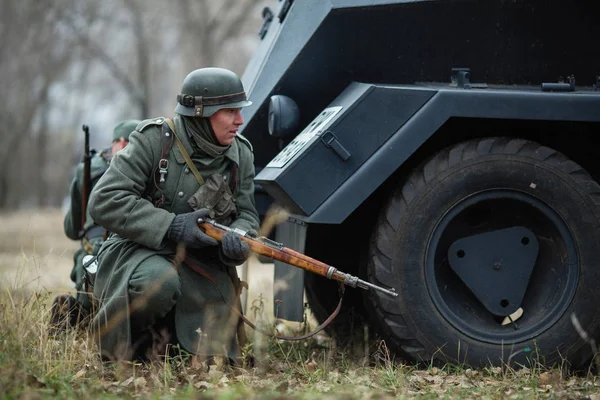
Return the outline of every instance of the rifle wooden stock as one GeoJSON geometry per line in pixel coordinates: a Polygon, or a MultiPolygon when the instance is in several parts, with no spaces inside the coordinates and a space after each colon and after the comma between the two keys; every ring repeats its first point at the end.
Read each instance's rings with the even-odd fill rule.
{"type": "Polygon", "coordinates": [[[241,240],[248,244],[252,252],[292,265],[352,287],[360,287],[367,290],[371,288],[395,297],[398,295],[393,288],[387,289],[359,279],[351,275],[344,273],[329,265],[274,242],[264,238],[252,238],[235,230],[218,224],[213,221],[205,221],[199,223],[199,228],[209,236],[219,241],[221,241],[224,234],[230,231],[239,235],[241,240]]]}

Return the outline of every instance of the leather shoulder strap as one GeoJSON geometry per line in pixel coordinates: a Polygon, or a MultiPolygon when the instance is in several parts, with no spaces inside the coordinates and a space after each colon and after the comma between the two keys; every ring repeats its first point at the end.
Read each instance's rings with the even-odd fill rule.
{"type": "Polygon", "coordinates": [[[175,141],[186,163],[201,186],[205,183],[203,178],[194,164],[177,135],[176,135],[173,122],[171,119],[166,119],[166,122],[175,139],[175,141]]]}

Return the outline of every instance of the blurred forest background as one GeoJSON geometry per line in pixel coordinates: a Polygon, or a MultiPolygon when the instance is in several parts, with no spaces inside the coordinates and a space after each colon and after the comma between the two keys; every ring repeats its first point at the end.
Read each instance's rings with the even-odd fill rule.
{"type": "Polygon", "coordinates": [[[67,194],[73,166],[82,159],[83,149],[82,123],[90,126],[90,146],[98,150],[108,147],[113,126],[121,120],[131,118],[142,119],[160,116],[172,116],[176,96],[186,75],[196,68],[215,66],[231,69],[241,76],[248,61],[260,41],[258,33],[262,23],[262,10],[267,6],[276,13],[280,0],[56,0],[50,1],[28,0],[2,0],[0,19],[0,75],[3,96],[0,114],[0,208],[5,211],[46,207],[60,207],[67,194]]]}

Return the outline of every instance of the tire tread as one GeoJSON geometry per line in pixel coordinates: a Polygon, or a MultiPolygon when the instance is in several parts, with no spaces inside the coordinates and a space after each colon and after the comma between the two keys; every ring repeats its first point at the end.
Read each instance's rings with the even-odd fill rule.
{"type": "MultiPolygon", "coordinates": [[[[394,191],[380,215],[375,227],[371,242],[370,259],[368,271],[369,279],[378,284],[390,283],[388,278],[392,273],[392,253],[402,220],[410,210],[410,204],[425,187],[431,181],[451,168],[467,161],[500,155],[505,155],[530,158],[569,175],[590,197],[596,205],[600,205],[600,187],[583,168],[556,150],[525,139],[502,137],[486,137],[459,143],[444,149],[423,162],[408,177],[403,184],[394,191]],[[374,268],[385,270],[382,275],[373,272],[374,268]]],[[[397,313],[396,307],[392,307],[394,312],[385,309],[387,300],[382,301],[382,295],[371,295],[374,300],[371,305],[375,314],[374,320],[380,323],[379,327],[385,339],[392,342],[394,348],[398,349],[414,361],[420,361],[430,359],[434,354],[428,354],[424,346],[410,329],[404,316],[397,313]]]]}

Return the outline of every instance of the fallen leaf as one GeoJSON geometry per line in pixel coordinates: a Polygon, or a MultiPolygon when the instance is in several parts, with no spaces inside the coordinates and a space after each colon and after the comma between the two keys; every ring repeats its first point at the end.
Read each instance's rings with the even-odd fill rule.
{"type": "Polygon", "coordinates": [[[577,380],[576,379],[572,379],[568,381],[566,385],[567,387],[571,387],[576,385],[577,384],[577,380]]]}
{"type": "Polygon", "coordinates": [[[214,387],[214,385],[210,383],[205,381],[202,381],[195,384],[194,385],[195,388],[197,389],[201,389],[206,390],[214,387]]]}
{"type": "Polygon", "coordinates": [[[119,384],[119,386],[123,387],[127,387],[127,386],[131,385],[131,384],[134,380],[134,378],[132,377],[129,378],[119,384]]]}
{"type": "Polygon", "coordinates": [[[206,364],[205,362],[201,362],[198,357],[194,355],[191,359],[191,366],[193,369],[206,371],[206,364]]]}
{"type": "Polygon", "coordinates": [[[466,369],[464,373],[465,375],[466,376],[471,378],[476,376],[478,372],[471,369],[466,369]]]}
{"type": "Polygon", "coordinates": [[[305,365],[305,366],[308,371],[313,372],[318,368],[318,364],[313,360],[312,360],[305,365]]]}
{"type": "Polygon", "coordinates": [[[147,381],[146,380],[144,377],[138,377],[133,381],[134,385],[136,388],[140,387],[144,387],[147,385],[147,381]]]}
{"type": "Polygon", "coordinates": [[[229,379],[227,376],[224,376],[220,378],[219,382],[218,382],[220,386],[225,387],[227,387],[230,380],[229,379]]]}
{"type": "Polygon", "coordinates": [[[211,380],[219,380],[224,375],[223,371],[219,370],[217,366],[213,365],[212,364],[209,368],[208,375],[211,380]]]}
{"type": "Polygon", "coordinates": [[[552,371],[547,371],[540,374],[539,377],[539,383],[542,387],[544,385],[555,384],[561,381],[562,376],[560,372],[556,370],[550,370],[552,371]]]}

